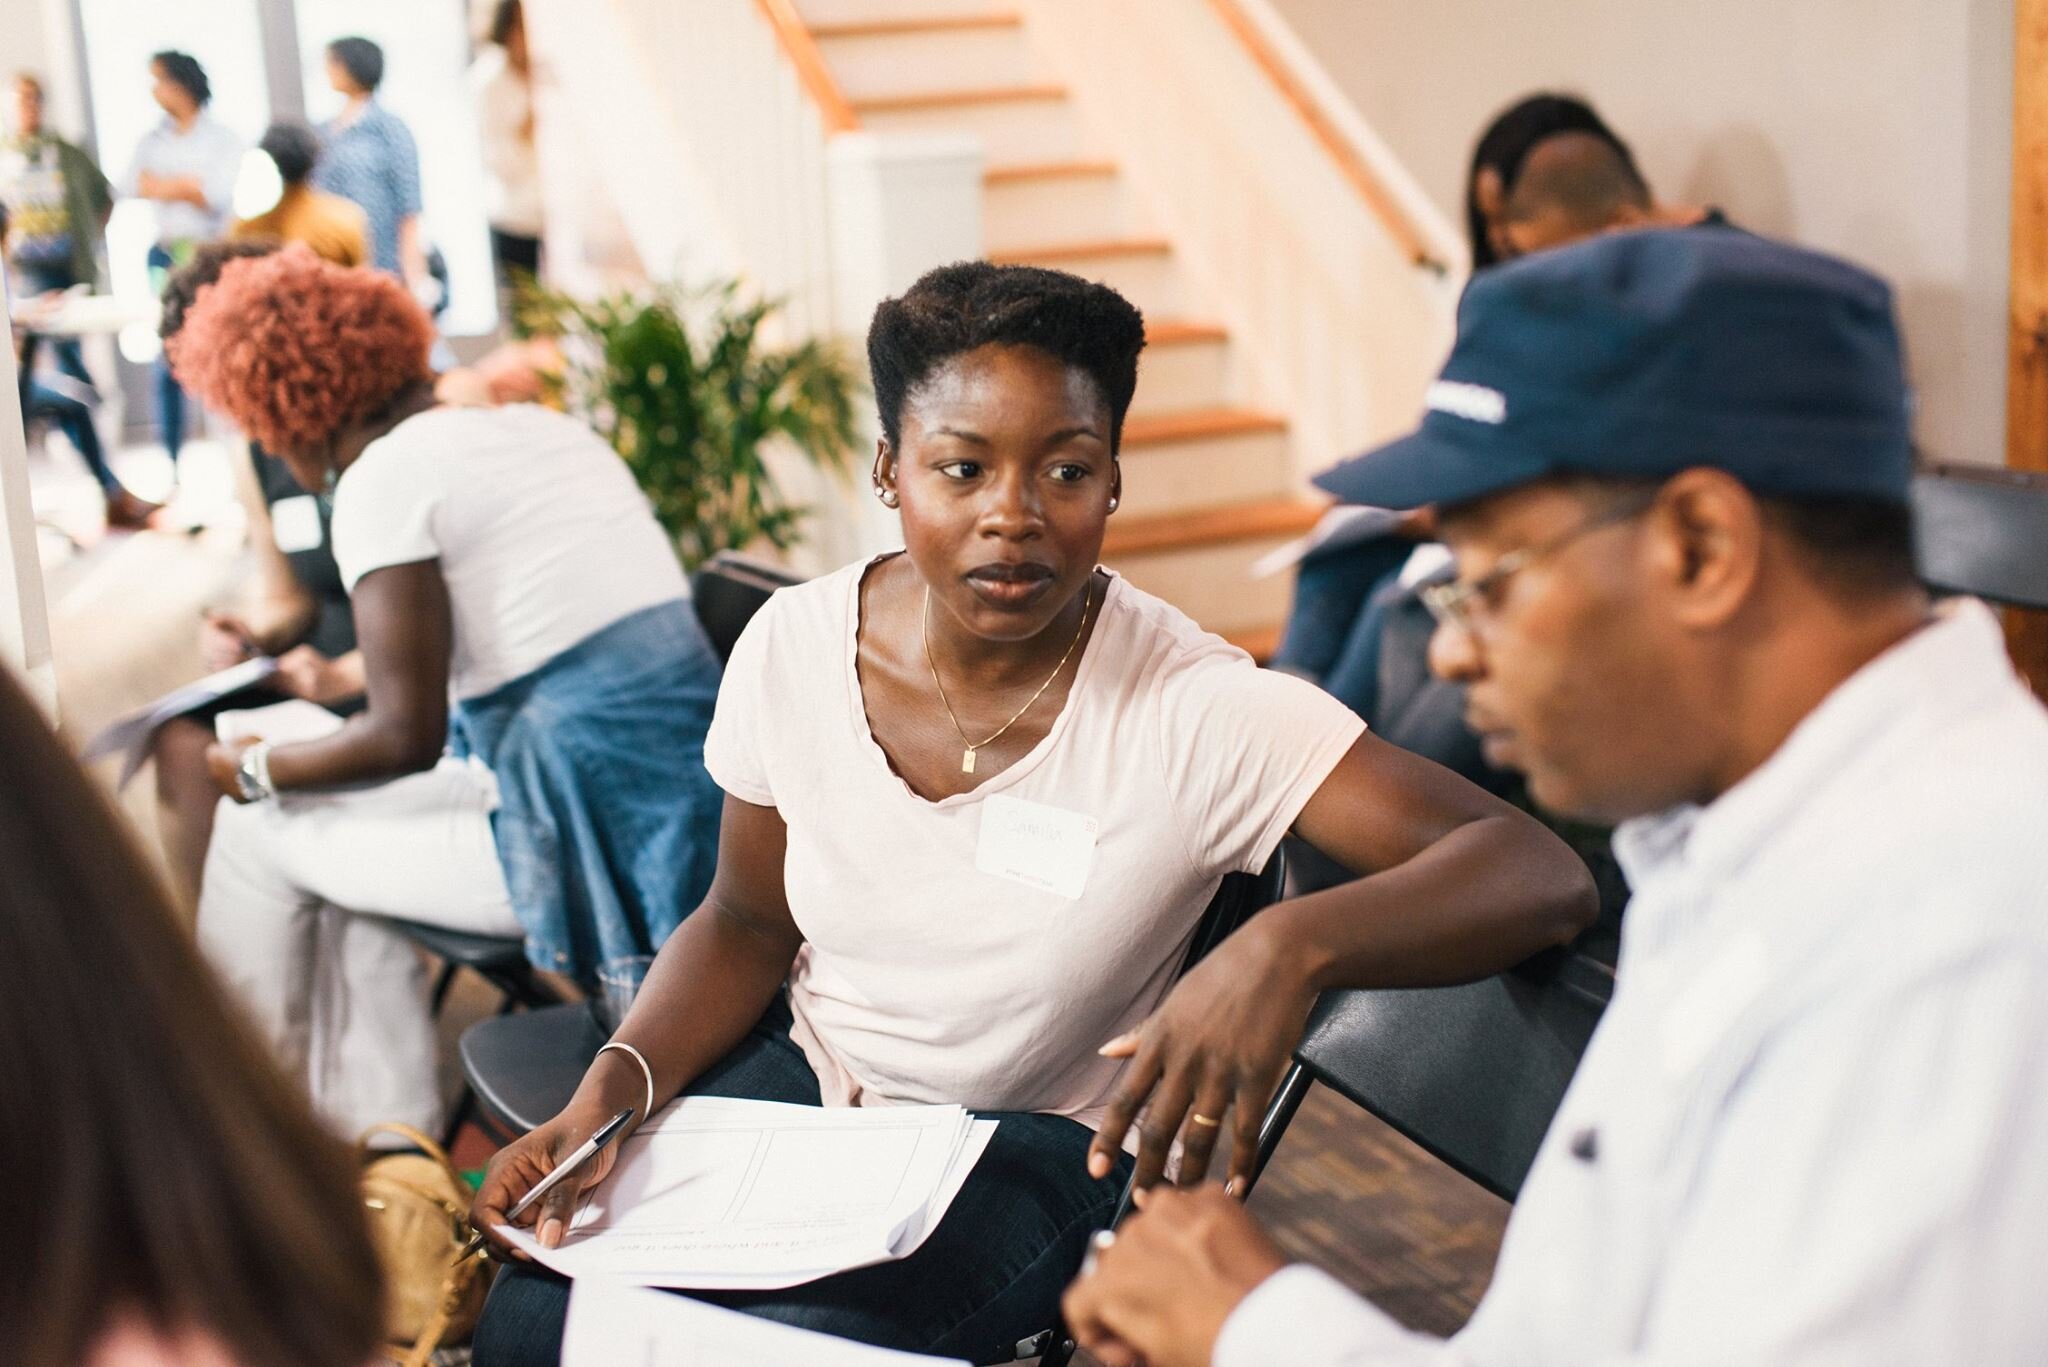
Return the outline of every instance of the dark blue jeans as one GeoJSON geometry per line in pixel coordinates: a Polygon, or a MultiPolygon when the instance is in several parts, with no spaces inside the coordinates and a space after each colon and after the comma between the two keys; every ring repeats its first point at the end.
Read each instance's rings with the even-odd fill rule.
{"type": "MultiPolygon", "coordinates": [[[[154,365],[154,387],[160,436],[170,460],[175,464],[180,456],[185,429],[186,395],[175,379],[167,358],[160,355],[154,365]]],[[[154,245],[149,249],[147,264],[154,278],[171,270],[175,264],[171,254],[161,245],[154,245]]]]}
{"type": "MultiPolygon", "coordinates": [[[[1091,1131],[1071,1119],[1034,1113],[992,1113],[999,1124],[991,1143],[937,1230],[912,1256],[782,1290],[766,1292],[688,1292],[697,1299],[801,1327],[891,1348],[989,1362],[1007,1356],[1012,1345],[1054,1325],[1061,1293],[1076,1272],[1091,1233],[1108,1224],[1132,1166],[1127,1155],[1107,1179],[1091,1180],[1084,1169],[1091,1131]]],[[[474,1337],[475,1367],[552,1367],[559,1359],[570,1283],[528,1263],[502,1267],[474,1337]]],[[[788,1008],[779,1001],[740,1045],[687,1092],[819,1105],[818,1081],[790,1037],[788,1008]]]]}
{"type": "Polygon", "coordinates": [[[1368,612],[1374,593],[1395,576],[1414,549],[1414,543],[1398,537],[1382,537],[1312,554],[1298,567],[1295,594],[1281,642],[1270,665],[1310,679],[1371,722],[1377,691],[1380,614],[1368,612]]]}
{"type": "MultiPolygon", "coordinates": [[[[70,288],[79,282],[68,264],[18,263],[15,267],[21,281],[24,295],[28,297],[70,288]]],[[[43,338],[42,344],[48,346],[57,370],[89,387],[94,383],[84,364],[80,343],[76,338],[43,338]]]]}
{"type": "Polygon", "coordinates": [[[83,402],[31,379],[24,386],[23,400],[25,420],[47,419],[62,432],[77,450],[106,494],[112,496],[123,488],[107,463],[90,407],[83,402]]]}

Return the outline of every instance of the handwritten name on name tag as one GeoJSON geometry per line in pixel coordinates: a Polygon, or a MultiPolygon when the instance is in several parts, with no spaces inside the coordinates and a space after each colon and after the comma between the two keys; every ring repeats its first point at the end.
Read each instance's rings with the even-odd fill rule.
{"type": "Polygon", "coordinates": [[[981,871],[1072,900],[1080,896],[1091,870],[1099,826],[1094,817],[1000,794],[989,797],[983,804],[975,867],[981,871]]]}

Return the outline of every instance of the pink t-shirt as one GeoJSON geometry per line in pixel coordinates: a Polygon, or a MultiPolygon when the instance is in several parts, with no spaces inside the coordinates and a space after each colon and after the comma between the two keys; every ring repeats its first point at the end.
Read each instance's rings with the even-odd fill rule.
{"type": "MultiPolygon", "coordinates": [[[[786,895],[804,941],[789,982],[796,1038],[819,1078],[826,1104],[960,1103],[972,1109],[1050,1112],[1096,1126],[1123,1063],[1097,1056],[1100,1044],[1142,1021],[1164,996],[1201,913],[1226,872],[1261,870],[1298,814],[1364,728],[1353,712],[1304,681],[1257,668],[1245,653],[1200,629],[1176,609],[1113,576],[1065,706],[1045,738],[1022,759],[965,794],[928,802],[898,778],[867,727],[855,665],[862,563],[776,594],[742,634],[729,663],[703,753],[712,776],[733,797],[777,809],[787,826],[786,895]],[[1078,896],[1017,881],[983,838],[1024,811],[1068,830],[1063,854],[1075,855],[1071,827],[1092,817],[1093,838],[1078,896]]],[[[1064,857],[1054,883],[1072,879],[1076,861],[1064,857]]]]}

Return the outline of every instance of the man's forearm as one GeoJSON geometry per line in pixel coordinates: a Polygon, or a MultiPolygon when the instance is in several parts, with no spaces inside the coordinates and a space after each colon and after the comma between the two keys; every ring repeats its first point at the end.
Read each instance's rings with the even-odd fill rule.
{"type": "Polygon", "coordinates": [[[387,713],[381,716],[374,707],[348,721],[332,735],[315,740],[278,746],[269,758],[269,774],[276,789],[285,790],[384,781],[433,768],[446,742],[446,719],[444,714],[437,731],[422,721],[404,721],[387,713]]]}

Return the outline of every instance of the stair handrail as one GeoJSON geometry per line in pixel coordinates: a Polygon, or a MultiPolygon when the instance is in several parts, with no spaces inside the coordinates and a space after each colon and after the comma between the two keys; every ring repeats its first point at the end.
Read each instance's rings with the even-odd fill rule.
{"type": "Polygon", "coordinates": [[[1430,220],[1435,217],[1431,209],[1399,194],[1375,165],[1389,160],[1388,155],[1293,33],[1264,0],[1209,0],[1212,9],[1336,164],[1340,172],[1415,265],[1442,275],[1460,255],[1454,239],[1430,220]]]}
{"type": "Polygon", "coordinates": [[[810,29],[797,10],[792,0],[756,0],[757,6],[771,26],[784,53],[793,66],[801,84],[818,108],[827,136],[858,130],[859,122],[856,112],[837,84],[810,29]]]}

